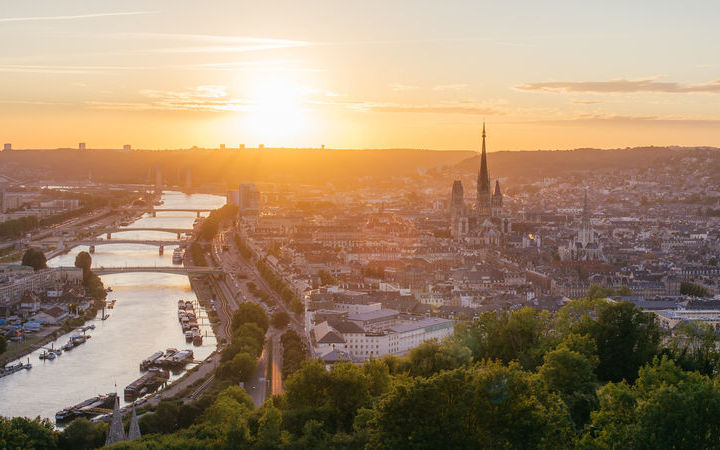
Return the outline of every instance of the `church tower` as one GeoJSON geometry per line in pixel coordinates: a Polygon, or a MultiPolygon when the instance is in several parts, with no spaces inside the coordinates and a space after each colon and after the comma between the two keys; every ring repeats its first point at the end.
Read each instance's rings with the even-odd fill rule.
{"type": "Polygon", "coordinates": [[[492,217],[499,217],[503,216],[503,196],[500,189],[500,185],[499,180],[496,180],[495,188],[492,199],[492,217]]]}
{"type": "Polygon", "coordinates": [[[491,214],[492,201],[490,180],[488,170],[486,150],[486,138],[485,125],[483,122],[482,141],[481,166],[478,173],[477,186],[477,215],[483,217],[489,217],[491,214]]]}
{"type": "Polygon", "coordinates": [[[451,216],[461,215],[464,214],[464,191],[463,186],[461,180],[455,180],[452,187],[451,197],[450,204],[450,212],[451,216]]]}
{"type": "Polygon", "coordinates": [[[586,189],[584,199],[584,204],[581,223],[578,232],[577,240],[583,244],[583,247],[587,246],[587,244],[594,243],[594,234],[590,220],[590,214],[588,204],[588,194],[586,189]]]}

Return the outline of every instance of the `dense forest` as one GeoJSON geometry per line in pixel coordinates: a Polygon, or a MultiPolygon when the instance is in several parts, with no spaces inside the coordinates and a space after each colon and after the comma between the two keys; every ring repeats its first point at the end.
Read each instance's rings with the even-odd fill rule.
{"type": "MultiPolygon", "coordinates": [[[[715,448],[720,440],[720,352],[716,351],[717,332],[699,323],[681,323],[671,336],[659,328],[652,314],[642,312],[629,303],[615,303],[590,297],[573,301],[555,314],[528,308],[514,312],[488,312],[472,322],[458,322],[454,336],[441,343],[429,341],[402,357],[389,356],[360,365],[341,363],[327,367],[318,360],[307,360],[286,379],[286,394],[269,399],[259,408],[254,408],[250,397],[234,384],[222,384],[192,403],[164,401],[153,411],[140,416],[143,438],[113,446],[127,449],[248,448],[576,448],[585,449],[608,448],[715,448]]],[[[47,423],[22,419],[0,420],[0,447],[89,448],[101,444],[105,425],[96,426],[79,420],[59,434],[47,423]]],[[[267,319],[254,314],[250,320],[267,327],[267,319]]]]}

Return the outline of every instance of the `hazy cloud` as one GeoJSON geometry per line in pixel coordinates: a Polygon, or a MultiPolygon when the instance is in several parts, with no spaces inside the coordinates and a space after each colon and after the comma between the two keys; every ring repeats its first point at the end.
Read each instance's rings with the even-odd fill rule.
{"type": "Polygon", "coordinates": [[[136,111],[185,111],[208,112],[239,112],[249,110],[252,104],[246,100],[242,99],[228,98],[227,86],[217,85],[203,85],[179,91],[143,90],[139,92],[149,101],[131,102],[99,101],[89,101],[85,104],[94,109],[136,111]]]}
{"type": "Polygon", "coordinates": [[[0,17],[0,23],[15,22],[44,21],[53,21],[72,20],[94,18],[120,16],[127,16],[151,14],[155,14],[159,11],[132,11],[130,12],[119,12],[99,13],[79,15],[69,15],[47,16],[16,17],[0,17]]]}
{"type": "Polygon", "coordinates": [[[553,82],[542,82],[528,83],[516,86],[518,90],[563,93],[630,93],[643,92],[666,93],[720,93],[720,80],[697,84],[690,84],[686,85],[674,82],[659,81],[655,78],[633,80],[625,79],[617,79],[606,81],[553,82]]]}

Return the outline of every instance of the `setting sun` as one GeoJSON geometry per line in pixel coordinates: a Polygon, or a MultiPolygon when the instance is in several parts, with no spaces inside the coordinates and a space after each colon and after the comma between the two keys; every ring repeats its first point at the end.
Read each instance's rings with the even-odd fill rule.
{"type": "Polygon", "coordinates": [[[306,125],[310,110],[302,105],[303,89],[290,80],[276,78],[272,79],[259,81],[252,89],[249,101],[248,112],[245,118],[247,128],[254,138],[264,142],[272,138],[282,140],[290,138],[295,138],[302,133],[306,125]]]}

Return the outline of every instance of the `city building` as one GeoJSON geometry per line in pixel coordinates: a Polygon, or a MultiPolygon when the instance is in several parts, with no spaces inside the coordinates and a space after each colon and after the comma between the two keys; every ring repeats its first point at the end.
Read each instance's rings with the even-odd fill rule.
{"type": "Polygon", "coordinates": [[[503,236],[509,234],[512,230],[511,219],[504,214],[503,203],[503,195],[500,188],[500,181],[496,179],[494,193],[492,189],[487,160],[485,123],[483,123],[481,157],[481,163],[477,178],[475,210],[470,209],[465,207],[463,198],[464,192],[461,181],[457,180],[453,183],[451,198],[450,215],[451,213],[450,228],[451,236],[457,239],[461,239],[471,242],[488,245],[499,245],[503,240],[503,236]]]}
{"type": "Polygon", "coordinates": [[[245,184],[240,184],[238,190],[229,191],[227,194],[226,200],[228,204],[233,204],[237,206],[239,215],[256,215],[259,213],[260,205],[260,194],[254,184],[247,183],[245,184]]]}
{"type": "Polygon", "coordinates": [[[559,247],[559,256],[562,261],[599,261],[603,259],[602,246],[596,240],[595,233],[592,226],[589,213],[587,190],[585,194],[582,218],[577,230],[577,234],[567,245],[559,247]]]}

